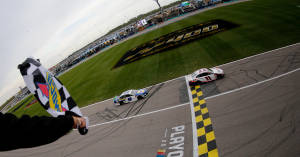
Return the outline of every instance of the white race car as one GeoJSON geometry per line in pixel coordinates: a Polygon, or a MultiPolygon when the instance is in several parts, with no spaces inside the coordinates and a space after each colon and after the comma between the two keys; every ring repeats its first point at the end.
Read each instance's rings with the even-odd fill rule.
{"type": "Polygon", "coordinates": [[[146,89],[135,90],[131,89],[133,90],[128,90],[124,92],[119,96],[115,96],[115,99],[114,97],[113,102],[117,105],[121,105],[125,103],[128,103],[139,100],[140,99],[142,99],[147,96],[148,92],[146,89]]]}
{"type": "Polygon", "coordinates": [[[187,80],[188,80],[190,86],[195,86],[193,85],[201,84],[213,81],[219,79],[223,78],[225,75],[223,70],[219,68],[213,67],[215,68],[203,68],[196,71],[190,75],[187,76],[187,80]]]}

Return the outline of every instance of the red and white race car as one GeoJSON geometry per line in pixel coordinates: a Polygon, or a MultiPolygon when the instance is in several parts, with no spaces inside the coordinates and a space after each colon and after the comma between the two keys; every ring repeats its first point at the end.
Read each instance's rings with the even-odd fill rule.
{"type": "Polygon", "coordinates": [[[201,84],[213,81],[219,79],[223,78],[224,76],[225,75],[223,70],[219,68],[213,67],[215,68],[203,68],[198,70],[191,74],[187,76],[187,80],[188,80],[190,86],[195,86],[193,85],[201,84]]]}

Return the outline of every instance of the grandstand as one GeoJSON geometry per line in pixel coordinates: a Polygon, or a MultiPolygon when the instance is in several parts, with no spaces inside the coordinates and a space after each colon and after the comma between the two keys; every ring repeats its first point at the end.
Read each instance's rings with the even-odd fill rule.
{"type": "MultiPolygon", "coordinates": [[[[75,65],[89,57],[103,50],[132,36],[147,29],[160,24],[173,18],[175,18],[187,13],[191,12],[224,2],[229,0],[190,0],[183,2],[178,2],[174,3],[167,7],[163,9],[163,12],[156,10],[156,12],[151,12],[151,14],[144,14],[147,16],[141,16],[141,18],[120,28],[119,29],[101,37],[97,39],[91,43],[76,51],[60,62],[54,66],[49,69],[54,75],[59,75],[66,71],[75,65]]],[[[19,102],[29,95],[29,91],[26,86],[20,90],[9,103],[5,104],[7,105],[1,109],[1,112],[5,112],[16,105],[19,102]]]]}
{"type": "Polygon", "coordinates": [[[119,29],[97,39],[93,42],[89,44],[78,50],[56,65],[50,69],[55,75],[58,75],[82,61],[91,56],[112,45],[128,38],[129,37],[134,35],[156,25],[158,25],[173,18],[175,18],[187,13],[202,9],[223,2],[223,0],[190,0],[183,2],[177,2],[166,8],[162,12],[159,10],[151,14],[141,18],[120,28],[119,29]]]}
{"type": "Polygon", "coordinates": [[[13,107],[19,102],[21,101],[28,96],[29,96],[30,92],[27,87],[23,87],[25,88],[21,88],[19,92],[13,96],[12,100],[10,100],[7,104],[3,104],[5,105],[1,110],[2,113],[4,113],[11,109],[13,107]]]}

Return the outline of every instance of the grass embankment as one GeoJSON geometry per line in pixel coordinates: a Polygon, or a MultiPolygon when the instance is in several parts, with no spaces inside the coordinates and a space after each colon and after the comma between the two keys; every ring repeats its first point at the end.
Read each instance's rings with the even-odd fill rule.
{"type": "Polygon", "coordinates": [[[31,95],[21,101],[7,112],[12,113],[18,117],[20,117],[24,114],[30,115],[33,116],[49,116],[49,114],[43,109],[41,105],[37,102],[29,106],[26,106],[29,104],[35,99],[33,95],[31,95]]]}
{"type": "Polygon", "coordinates": [[[214,9],[185,19],[127,41],[110,49],[103,53],[78,66],[60,77],[61,81],[64,83],[80,107],[118,95],[124,90],[132,88],[140,88],[187,74],[202,67],[211,67],[259,53],[298,42],[300,41],[300,11],[299,7],[300,3],[298,0],[288,0],[284,1],[276,0],[255,0],[215,9],[214,9]],[[182,28],[203,22],[208,21],[214,19],[223,19],[241,25],[240,27],[211,36],[204,39],[198,40],[177,48],[148,57],[127,65],[112,70],[112,68],[126,51],[155,38],[182,28]]]}

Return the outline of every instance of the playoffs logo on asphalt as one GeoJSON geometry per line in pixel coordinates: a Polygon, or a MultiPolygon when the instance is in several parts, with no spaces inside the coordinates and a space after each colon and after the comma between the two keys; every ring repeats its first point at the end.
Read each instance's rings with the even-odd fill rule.
{"type": "Polygon", "coordinates": [[[227,21],[221,20],[213,20],[207,22],[191,26],[185,28],[168,34],[143,44],[137,47],[130,50],[123,56],[121,58],[114,67],[115,68],[119,67],[126,64],[130,63],[148,56],[162,52],[165,50],[171,49],[197,39],[201,39],[215,34],[223,31],[237,27],[238,25],[232,23],[227,21]]]}

